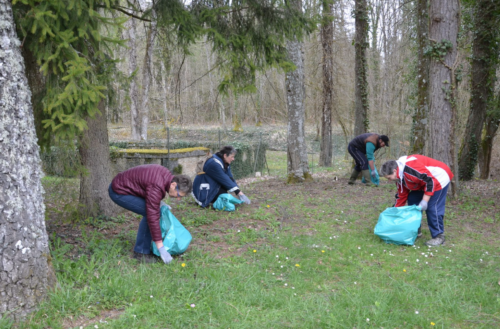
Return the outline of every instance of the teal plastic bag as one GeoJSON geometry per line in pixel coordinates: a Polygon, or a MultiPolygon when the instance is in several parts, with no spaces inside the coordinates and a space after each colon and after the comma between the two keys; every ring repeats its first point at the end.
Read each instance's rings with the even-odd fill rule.
{"type": "MultiPolygon", "coordinates": [[[[160,210],[161,214],[160,221],[160,225],[162,236],[163,243],[167,251],[172,255],[177,255],[181,254],[186,251],[192,239],[190,232],[181,224],[171,212],[167,206],[161,206],[160,210]]],[[[160,256],[158,249],[153,240],[152,245],[152,250],[155,255],[160,256]]]]}
{"type": "Polygon", "coordinates": [[[234,211],[235,209],[235,204],[240,204],[244,202],[232,196],[231,194],[225,193],[226,194],[221,194],[213,204],[213,208],[217,210],[234,211]]]}
{"type": "MultiPolygon", "coordinates": [[[[376,172],[376,177],[371,176],[371,182],[376,185],[379,186],[380,182],[380,180],[378,172],[374,163],[374,168],[376,172]]],[[[366,183],[366,181],[364,177],[361,178],[363,179],[361,179],[363,183],[366,183]]]]}
{"type": "Polygon", "coordinates": [[[388,208],[381,213],[379,217],[378,222],[375,227],[374,233],[387,243],[390,243],[402,245],[413,245],[417,237],[419,226],[420,228],[422,217],[422,212],[420,207],[415,205],[410,206],[388,208]]]}

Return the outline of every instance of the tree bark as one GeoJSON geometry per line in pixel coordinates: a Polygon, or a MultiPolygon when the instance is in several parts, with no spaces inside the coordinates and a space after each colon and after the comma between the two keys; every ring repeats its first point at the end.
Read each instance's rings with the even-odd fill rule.
{"type": "Polygon", "coordinates": [[[323,21],[321,31],[321,38],[323,54],[323,60],[322,64],[323,74],[323,102],[321,138],[319,165],[327,167],[332,166],[332,155],[333,151],[332,146],[332,118],[333,96],[333,50],[332,46],[333,38],[333,28],[332,19],[333,11],[332,4],[327,0],[323,0],[323,21]]]}
{"type": "Polygon", "coordinates": [[[417,0],[417,29],[418,51],[417,76],[418,85],[417,90],[417,106],[413,118],[413,138],[411,139],[412,147],[411,154],[424,154],[426,136],[427,118],[429,107],[429,91],[428,87],[429,79],[429,58],[423,53],[428,46],[429,17],[428,12],[428,0],[417,0]]]}
{"type": "Polygon", "coordinates": [[[135,40],[136,28],[135,20],[131,17],[128,22],[128,35],[129,39],[128,43],[129,51],[129,73],[130,83],[129,92],[130,102],[131,124],[131,136],[133,140],[140,140],[140,126],[138,110],[139,101],[138,98],[138,93],[136,73],[137,67],[137,56],[135,40]]]}
{"type": "Polygon", "coordinates": [[[453,123],[454,119],[452,101],[455,87],[452,82],[454,81],[453,72],[456,63],[457,51],[457,40],[459,12],[459,4],[457,0],[430,1],[430,38],[434,49],[430,65],[429,87],[430,91],[429,132],[430,139],[427,141],[429,145],[429,156],[445,163],[451,168],[453,167],[453,152],[454,134],[453,123]]]}
{"type": "Polygon", "coordinates": [[[368,87],[367,74],[366,51],[368,47],[368,8],[366,0],[355,0],[355,121],[354,134],[357,135],[367,132],[369,128],[368,109],[368,87]]]}
{"type": "MultiPolygon", "coordinates": [[[[500,24],[497,13],[500,9],[500,3],[488,0],[478,0],[476,4],[474,20],[474,30],[473,51],[471,73],[471,91],[470,108],[463,142],[460,154],[459,166],[460,170],[460,179],[469,180],[473,178],[475,169],[478,161],[478,151],[485,152],[484,146],[481,141],[482,132],[489,107],[492,102],[496,77],[496,70],[498,66],[499,47],[498,42],[498,31],[500,28],[500,24]]],[[[481,170],[481,176],[483,176],[483,170],[481,170]]]]}
{"type": "Polygon", "coordinates": [[[85,169],[80,178],[80,215],[84,218],[91,216],[94,217],[101,215],[112,216],[121,210],[109,197],[108,188],[113,178],[109,148],[109,142],[105,112],[105,105],[104,100],[99,103],[99,112],[94,118],[88,117],[87,120],[88,129],[84,131],[79,141],[79,152],[82,165],[85,169]]]}
{"type": "Polygon", "coordinates": [[[140,139],[143,140],[147,140],[148,138],[149,108],[149,91],[152,78],[153,55],[154,49],[154,43],[156,35],[157,30],[155,20],[156,22],[156,18],[153,11],[152,20],[147,36],[146,47],[146,51],[144,59],[143,72],[142,82],[141,113],[140,118],[141,116],[140,139]]]}
{"type": "Polygon", "coordinates": [[[481,144],[481,148],[479,154],[479,163],[480,179],[488,179],[490,175],[490,169],[492,150],[494,139],[499,127],[500,123],[500,93],[498,93],[496,101],[496,108],[491,112],[493,113],[486,118],[485,135],[482,140],[481,144]]]}
{"type": "MultiPolygon", "coordinates": [[[[289,59],[297,68],[293,71],[286,72],[286,86],[288,117],[287,140],[287,159],[288,183],[295,183],[313,179],[309,171],[307,155],[307,147],[305,139],[305,104],[304,61],[302,47],[302,43],[295,39],[287,41],[287,51],[289,59]]],[[[300,9],[302,5],[301,0],[293,0],[292,5],[300,9]]]]}
{"type": "Polygon", "coordinates": [[[55,286],[56,280],[50,261],[49,243],[45,225],[45,207],[43,201],[43,188],[41,182],[41,164],[35,129],[33,111],[31,101],[31,94],[25,74],[24,62],[19,48],[20,42],[17,37],[12,12],[11,2],[7,0],[0,0],[0,77],[0,102],[1,106],[0,115],[0,280],[0,316],[20,321],[36,309],[37,305],[47,296],[48,290],[55,286]]]}

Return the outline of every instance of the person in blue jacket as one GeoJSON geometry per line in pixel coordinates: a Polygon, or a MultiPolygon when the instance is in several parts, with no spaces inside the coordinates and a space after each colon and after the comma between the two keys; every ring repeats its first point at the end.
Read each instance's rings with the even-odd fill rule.
{"type": "Polygon", "coordinates": [[[379,149],[389,145],[389,140],[388,136],[374,133],[366,133],[355,137],[348,145],[348,151],[355,161],[355,166],[351,174],[348,184],[354,184],[360,172],[365,180],[365,185],[371,185],[371,177],[377,178],[378,174],[374,164],[375,157],[374,156],[374,152],[379,149]]]}
{"type": "Polygon", "coordinates": [[[204,163],[202,172],[198,172],[194,180],[192,194],[196,202],[202,207],[206,207],[210,204],[215,202],[219,196],[224,193],[233,193],[242,200],[246,202],[248,199],[239,188],[233,177],[230,167],[231,162],[235,160],[236,150],[231,146],[224,146],[220,151],[215,154],[204,163]]]}

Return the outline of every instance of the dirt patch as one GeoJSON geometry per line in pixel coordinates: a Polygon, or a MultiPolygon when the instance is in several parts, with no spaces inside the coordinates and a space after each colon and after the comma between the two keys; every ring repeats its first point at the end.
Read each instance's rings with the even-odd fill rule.
{"type": "Polygon", "coordinates": [[[121,310],[104,310],[97,316],[89,319],[84,316],[74,317],[70,317],[65,319],[62,324],[63,328],[76,328],[85,327],[94,324],[107,324],[108,319],[109,320],[118,318],[125,311],[121,310]]]}

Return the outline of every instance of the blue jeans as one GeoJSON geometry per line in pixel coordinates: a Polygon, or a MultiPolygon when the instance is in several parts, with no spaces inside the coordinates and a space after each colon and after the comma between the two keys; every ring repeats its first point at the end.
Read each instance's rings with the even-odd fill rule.
{"type": "Polygon", "coordinates": [[[348,151],[355,161],[355,165],[354,169],[358,172],[360,172],[363,170],[368,170],[368,160],[366,155],[365,154],[349,144],[348,147],[348,151]]]}
{"type": "Polygon", "coordinates": [[[150,231],[147,221],[146,214],[146,204],[143,198],[131,195],[125,195],[117,194],[112,188],[110,183],[108,191],[110,198],[118,205],[137,214],[142,215],[143,217],[139,225],[139,229],[138,229],[134,251],[139,253],[146,254],[151,254],[151,249],[152,237],[150,231]]]}
{"type": "MultiPolygon", "coordinates": [[[[427,219],[428,226],[431,233],[432,238],[434,238],[440,234],[444,234],[444,220],[446,197],[448,188],[450,183],[443,188],[439,191],[436,191],[433,196],[432,195],[428,202],[428,207],[426,211],[427,219]]],[[[418,205],[422,199],[425,191],[411,191],[408,196],[408,205],[418,205]]]]}

